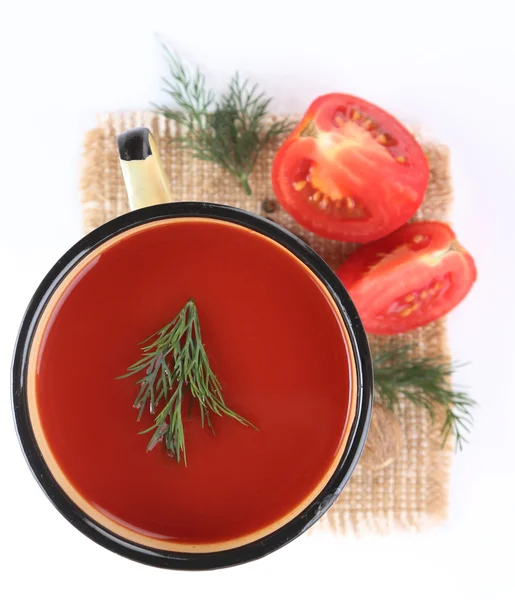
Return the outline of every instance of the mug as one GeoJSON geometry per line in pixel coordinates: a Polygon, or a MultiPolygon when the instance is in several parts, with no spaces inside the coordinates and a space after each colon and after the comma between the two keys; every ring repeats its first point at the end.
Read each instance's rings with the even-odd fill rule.
{"type": "MultiPolygon", "coordinates": [[[[335,273],[307,244],[279,225],[243,210],[218,204],[194,202],[170,202],[170,189],[160,161],[154,138],[147,128],[136,128],[118,136],[120,160],[131,211],[100,226],[75,244],[51,269],[34,294],[25,313],[17,338],[12,369],[12,399],[15,424],[23,453],[32,472],[50,501],[72,525],[103,547],[144,564],[172,569],[201,570],[232,566],[258,559],[287,544],[311,527],[336,500],[354,470],[364,446],[369,427],[373,398],[372,364],[367,339],[354,305],[335,273]],[[150,470],[140,473],[143,482],[152,468],[166,469],[166,486],[171,486],[182,507],[180,490],[189,489],[203,459],[210,461],[205,477],[212,482],[212,470],[224,471],[215,457],[229,437],[241,440],[244,462],[233,467],[236,473],[231,497],[207,483],[201,498],[193,497],[199,509],[183,519],[177,506],[173,515],[177,528],[191,528],[196,537],[151,534],[149,527],[136,527],[87,498],[83,489],[66,473],[79,461],[91,480],[98,476],[102,494],[105,487],[127,485],[123,507],[144,497],[145,490],[132,488],[109,462],[112,453],[120,452],[119,464],[131,477],[130,462],[143,441],[139,436],[129,437],[136,450],[115,447],[91,429],[85,413],[68,431],[60,420],[60,411],[72,414],[73,393],[58,405],[62,377],[72,389],[85,379],[74,362],[75,353],[85,352],[91,329],[99,328],[103,303],[110,303],[102,283],[91,284],[88,293],[96,308],[86,307],[83,314],[74,315],[73,290],[97,268],[111,248],[123,248],[126,240],[136,239],[145,231],[150,245],[166,224],[175,237],[179,223],[191,228],[203,223],[208,234],[215,225],[224,234],[215,239],[223,240],[244,235],[264,253],[273,252],[278,262],[285,261],[284,294],[289,294],[297,272],[299,285],[317,286],[337,324],[331,335],[342,339],[349,357],[341,367],[341,377],[348,377],[349,400],[334,403],[335,414],[343,414],[337,442],[324,467],[311,464],[317,479],[306,491],[308,467],[292,455],[278,462],[275,485],[282,481],[281,493],[265,482],[276,466],[265,448],[273,434],[265,426],[251,431],[225,417],[215,423],[223,430],[214,438],[197,434],[195,442],[207,448],[202,456],[197,446],[194,466],[177,464],[156,449],[140,456],[150,470]],[[245,522],[247,509],[257,524],[243,534],[224,534],[224,522],[217,526],[218,538],[203,542],[210,524],[202,509],[212,497],[218,519],[225,514],[223,498],[228,498],[227,523],[245,522]],[[47,360],[50,330],[61,322],[61,338],[47,360]],[[296,488],[304,490],[288,508],[278,508],[282,495],[296,488]],[[79,329],[73,335],[59,315],[67,309],[79,329]],[[259,521],[271,506],[276,511],[268,524],[259,521]],[[67,361],[65,370],[56,364],[57,359],[67,361]],[[254,499],[260,500],[253,509],[245,506],[254,499]],[[61,442],[68,451],[56,451],[61,442]]],[[[285,421],[285,447],[301,448],[294,432],[297,424],[285,421]]],[[[97,347],[99,369],[110,369],[111,354],[97,347]]],[[[257,290],[250,268],[236,274],[257,290]]],[[[323,363],[312,366],[320,371],[308,376],[314,381],[324,373],[323,363]]],[[[314,440],[313,456],[318,457],[318,445],[325,441],[323,435],[314,440]]],[[[269,401],[264,397],[254,401],[255,413],[269,401]]],[[[315,412],[326,410],[322,400],[313,398],[315,412]]],[[[272,342],[260,341],[264,353],[273,351],[272,342]]],[[[166,264],[182,262],[183,257],[176,252],[166,264]]],[[[313,420],[325,419],[330,426],[330,414],[314,414],[313,420]]],[[[280,384],[281,366],[276,365],[271,368],[280,384]]],[[[290,335],[304,343],[297,326],[290,335]]],[[[115,411],[112,404],[107,399],[102,410],[115,411]]],[[[254,332],[249,344],[258,345],[256,330],[248,329],[254,332]]],[[[194,240],[185,235],[184,252],[194,240]]],[[[93,372],[88,379],[94,383],[102,376],[93,372]]],[[[122,373],[109,371],[109,382],[122,373]]],[[[125,296],[134,311],[136,299],[125,296]]],[[[240,392],[248,384],[240,377],[240,392]]],[[[309,420],[299,425],[309,432],[309,420]]],[[[247,302],[252,303],[253,292],[247,292],[247,302]]],[[[130,278],[131,265],[123,264],[130,278]]],[[[113,269],[107,275],[116,279],[113,269]]],[[[276,321],[281,334],[282,321],[276,321]]],[[[234,339],[241,333],[237,326],[234,339]]],[[[151,514],[143,517],[151,523],[151,514]]],[[[217,345],[211,341],[208,350],[217,345]]]]}

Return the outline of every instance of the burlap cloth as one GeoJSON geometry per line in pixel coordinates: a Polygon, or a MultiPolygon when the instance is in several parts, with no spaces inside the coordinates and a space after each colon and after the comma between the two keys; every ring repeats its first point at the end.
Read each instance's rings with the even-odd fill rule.
{"type": "MultiPolygon", "coordinates": [[[[86,134],[84,145],[84,161],[82,175],[82,200],[84,231],[88,232],[107,221],[129,210],[117,154],[116,135],[125,129],[145,125],[151,129],[158,142],[164,166],[170,179],[173,201],[208,201],[236,206],[270,218],[286,227],[302,238],[334,268],[338,267],[351,249],[352,245],[321,239],[296,224],[275,202],[270,180],[271,161],[281,141],[271,145],[261,153],[250,182],[254,194],[248,198],[230,175],[215,165],[195,160],[174,146],[175,124],[151,113],[133,112],[99,116],[97,127],[86,134]]],[[[452,453],[451,442],[442,449],[440,432],[442,415],[437,415],[436,422],[432,423],[427,412],[401,400],[402,411],[398,417],[400,436],[398,454],[385,468],[369,468],[360,463],[339,499],[315,527],[342,533],[376,532],[385,533],[395,529],[422,530],[442,521],[447,517],[449,472],[452,453]]],[[[424,148],[429,158],[431,174],[428,190],[422,207],[415,219],[447,220],[452,194],[447,147],[424,142],[424,148]]],[[[438,355],[447,354],[445,322],[441,321],[404,336],[405,340],[416,344],[416,353],[438,355]]],[[[375,431],[387,426],[376,422],[375,431]]],[[[372,348],[379,342],[371,339],[372,348]]]]}

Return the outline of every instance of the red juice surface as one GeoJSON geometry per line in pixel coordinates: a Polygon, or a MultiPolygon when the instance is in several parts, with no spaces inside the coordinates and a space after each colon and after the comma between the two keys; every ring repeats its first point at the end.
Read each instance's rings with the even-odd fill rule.
{"type": "Polygon", "coordinates": [[[211,544],[242,537],[267,527],[291,512],[315,489],[336,459],[351,411],[349,354],[341,320],[319,281],[287,251],[265,237],[216,220],[180,219],[140,228],[100,252],[85,266],[65,289],[46,324],[38,351],[35,383],[37,411],[48,447],[69,483],[93,508],[122,526],[155,539],[188,544],[211,544]],[[189,298],[194,298],[199,314],[203,340],[210,363],[221,384],[226,404],[257,426],[258,432],[228,417],[211,417],[216,436],[207,427],[202,430],[198,410],[184,420],[187,466],[168,456],[163,443],[146,453],[150,434],[137,434],[154,423],[148,409],[138,423],[133,403],[138,391],[135,378],[115,379],[141,357],[138,343],[172,320],[189,298]]]}

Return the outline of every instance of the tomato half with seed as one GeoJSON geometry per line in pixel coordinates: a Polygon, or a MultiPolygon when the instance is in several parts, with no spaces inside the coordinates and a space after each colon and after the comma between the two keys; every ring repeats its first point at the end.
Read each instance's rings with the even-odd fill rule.
{"type": "Polygon", "coordinates": [[[287,212],[305,228],[325,238],[362,243],[378,239],[397,229],[411,218],[422,202],[429,178],[429,169],[426,156],[414,137],[392,116],[380,108],[361,99],[343,94],[329,94],[316,99],[309,108],[302,120],[275,155],[272,171],[272,181],[276,197],[287,212]]]}
{"type": "Polygon", "coordinates": [[[394,334],[408,331],[441,318],[456,306],[466,296],[476,279],[476,268],[472,256],[457,242],[455,234],[449,226],[439,222],[420,222],[407,224],[383,239],[360,247],[353,252],[337,272],[355,304],[366,331],[373,334],[394,334]]]}

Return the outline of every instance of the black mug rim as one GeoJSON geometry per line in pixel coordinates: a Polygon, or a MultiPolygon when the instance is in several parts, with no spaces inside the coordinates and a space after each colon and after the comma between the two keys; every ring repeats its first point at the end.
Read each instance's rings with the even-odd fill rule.
{"type": "Polygon", "coordinates": [[[179,202],[145,207],[122,215],[100,226],[85,236],[61,257],[44,278],[28,305],[16,341],[11,374],[12,407],[18,438],[29,467],[46,495],[63,516],[82,533],[105,548],[135,561],[157,567],[182,570],[207,570],[233,566],[255,560],[281,548],[309,529],[332,505],[348,481],[362,453],[369,428],[373,401],[372,361],[366,335],[354,305],[339,279],[325,261],[304,242],[289,231],[272,221],[241,209],[219,204],[192,202],[179,202]],[[127,540],[100,525],[74,504],[54,479],[38,447],[29,417],[26,385],[28,362],[33,338],[41,315],[52,295],[67,274],[92,251],[108,240],[130,229],[156,221],[185,217],[200,217],[216,219],[240,225],[269,237],[289,250],[313,272],[329,291],[346,325],[355,360],[357,381],[356,415],[341,459],[323,490],[300,514],[265,537],[235,548],[205,553],[196,553],[159,550],[127,540]]]}

